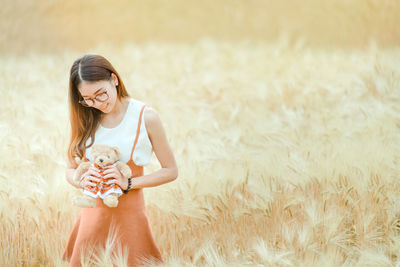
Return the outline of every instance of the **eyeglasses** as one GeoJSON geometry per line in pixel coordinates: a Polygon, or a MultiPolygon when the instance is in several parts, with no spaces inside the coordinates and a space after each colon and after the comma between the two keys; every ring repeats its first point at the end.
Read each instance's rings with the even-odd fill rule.
{"type": "Polygon", "coordinates": [[[101,102],[102,102],[106,101],[109,97],[107,93],[107,91],[104,92],[98,95],[93,99],[89,98],[87,99],[79,100],[79,103],[84,106],[87,107],[92,107],[94,104],[95,103],[94,100],[101,102]]]}

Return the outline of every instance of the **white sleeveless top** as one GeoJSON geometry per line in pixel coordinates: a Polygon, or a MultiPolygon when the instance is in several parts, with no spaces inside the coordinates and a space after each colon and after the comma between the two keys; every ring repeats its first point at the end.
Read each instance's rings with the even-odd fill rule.
{"type": "MultiPolygon", "coordinates": [[[[143,102],[130,98],[129,104],[125,114],[120,124],[113,128],[106,128],[100,125],[95,134],[95,139],[94,144],[104,144],[118,147],[121,154],[120,161],[127,163],[130,159],[131,154],[135,139],[139,120],[140,112],[144,104],[143,102]]],[[[137,166],[144,166],[150,163],[153,150],[152,145],[148,136],[145,124],[144,114],[146,110],[147,105],[143,112],[138,140],[133,154],[132,159],[137,166]]],[[[91,149],[92,147],[86,149],[86,158],[92,162],[91,149]]],[[[86,145],[90,145],[91,137],[86,141],[86,145]]]]}

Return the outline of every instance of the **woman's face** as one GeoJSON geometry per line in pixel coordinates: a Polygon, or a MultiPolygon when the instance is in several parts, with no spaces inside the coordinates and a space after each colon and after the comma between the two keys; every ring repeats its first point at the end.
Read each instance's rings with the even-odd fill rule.
{"type": "Polygon", "coordinates": [[[90,107],[96,108],[104,113],[108,113],[113,110],[117,99],[117,92],[116,85],[118,84],[118,80],[116,76],[112,73],[112,78],[109,80],[103,80],[95,82],[82,81],[78,88],[79,91],[84,100],[88,103],[93,100],[93,105],[90,107]],[[104,99],[104,101],[100,101],[104,99]]]}

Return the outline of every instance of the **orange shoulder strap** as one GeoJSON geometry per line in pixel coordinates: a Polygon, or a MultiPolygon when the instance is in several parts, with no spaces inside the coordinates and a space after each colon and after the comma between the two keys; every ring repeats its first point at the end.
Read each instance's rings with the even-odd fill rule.
{"type": "Polygon", "coordinates": [[[130,159],[131,161],[132,159],[134,150],[136,146],[138,139],[140,131],[142,116],[144,110],[146,106],[146,103],[142,108],[140,113],[139,118],[136,134],[136,135],[133,147],[132,148],[130,159]]]}

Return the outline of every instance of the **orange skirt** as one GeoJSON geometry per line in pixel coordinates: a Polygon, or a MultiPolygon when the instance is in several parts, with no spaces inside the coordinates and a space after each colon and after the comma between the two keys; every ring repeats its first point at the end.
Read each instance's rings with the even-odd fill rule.
{"type": "MultiPolygon", "coordinates": [[[[128,250],[128,266],[136,266],[146,261],[141,261],[148,259],[154,262],[164,263],[160,251],[155,242],[145,210],[145,206],[143,192],[143,188],[130,190],[128,194],[123,194],[119,199],[118,207],[112,208],[106,206],[100,198],[96,198],[96,207],[92,208],[82,208],[81,212],[73,228],[68,241],[67,246],[63,254],[62,259],[69,262],[69,266],[81,266],[81,253],[86,254],[85,250],[81,251],[81,249],[88,249],[94,248],[93,246],[105,248],[109,231],[115,229],[116,241],[128,250]]],[[[113,251],[116,251],[117,247],[114,244],[113,251]]]]}

